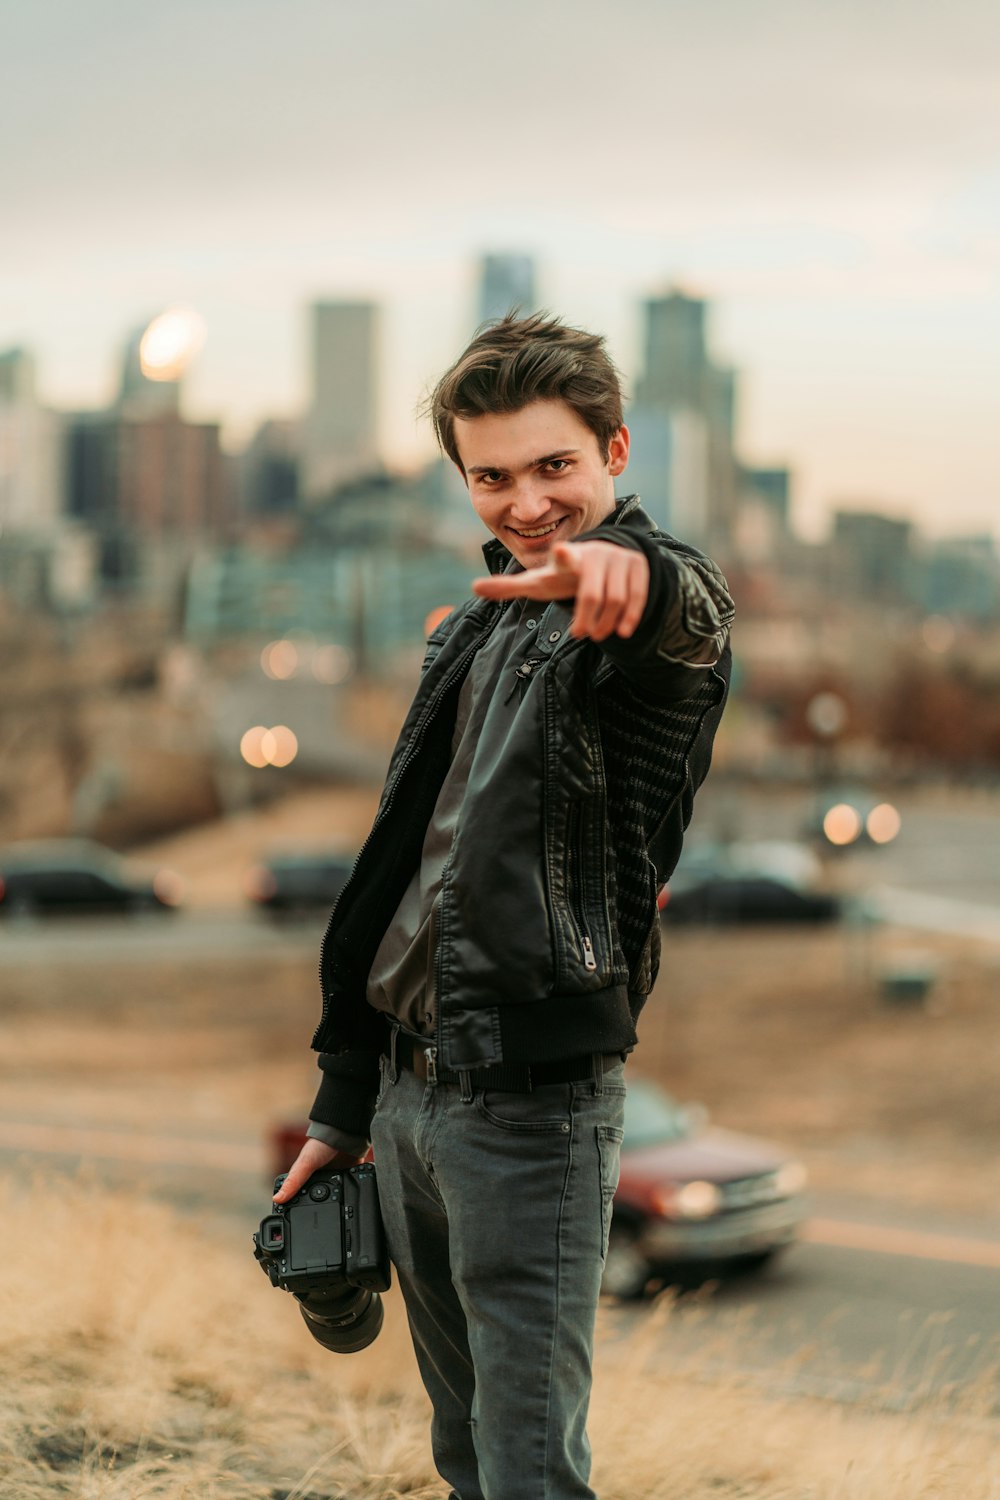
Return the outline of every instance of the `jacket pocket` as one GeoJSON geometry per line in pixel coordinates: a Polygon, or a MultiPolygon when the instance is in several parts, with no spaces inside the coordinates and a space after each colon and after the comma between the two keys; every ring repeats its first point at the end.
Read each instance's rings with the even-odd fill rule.
{"type": "Polygon", "coordinates": [[[566,895],[576,942],[576,955],[585,972],[594,973],[598,969],[593,936],[586,914],[583,889],[581,847],[582,816],[579,804],[575,803],[570,805],[567,818],[566,851],[566,895]]]}

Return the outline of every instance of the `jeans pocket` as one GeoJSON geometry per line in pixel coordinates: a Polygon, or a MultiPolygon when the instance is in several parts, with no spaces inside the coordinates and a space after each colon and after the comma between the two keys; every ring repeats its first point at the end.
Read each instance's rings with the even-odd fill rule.
{"type": "Polygon", "coordinates": [[[571,1090],[568,1084],[550,1084],[535,1089],[528,1093],[516,1093],[500,1090],[477,1090],[475,1098],[477,1113],[493,1126],[515,1133],[532,1134],[569,1134],[571,1130],[571,1090]]]}
{"type": "Polygon", "coordinates": [[[613,1200],[619,1182],[620,1152],[624,1134],[622,1127],[606,1125],[595,1127],[600,1179],[601,1209],[601,1256],[606,1259],[613,1211],[613,1200]]]}

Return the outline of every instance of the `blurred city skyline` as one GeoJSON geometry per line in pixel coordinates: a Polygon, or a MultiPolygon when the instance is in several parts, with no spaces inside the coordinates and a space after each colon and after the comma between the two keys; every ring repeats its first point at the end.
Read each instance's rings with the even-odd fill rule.
{"type": "Polygon", "coordinates": [[[410,465],[430,453],[431,432],[414,417],[421,395],[474,328],[476,259],[485,250],[522,250],[539,261],[538,302],[563,317],[604,331],[632,389],[640,367],[640,300],[674,283],[712,303],[712,347],[741,373],[738,434],[750,461],[788,464],[796,471],[796,525],[817,536],[837,505],[910,516],[930,534],[997,529],[1000,444],[995,410],[1000,358],[1000,105],[995,84],[1000,25],[995,6],[962,0],[945,16],[928,4],[717,3],[709,8],[624,0],[613,14],[594,4],[508,5],[502,17],[433,0],[371,8],[296,0],[281,9],[213,0],[148,11],[100,0],[83,12],[57,0],[6,17],[0,95],[9,149],[3,166],[4,252],[0,269],[0,347],[22,343],[37,354],[42,399],[63,407],[101,406],[113,399],[124,342],[135,325],[172,303],[197,307],[209,335],[184,392],[188,415],[221,420],[235,444],[264,416],[299,413],[307,403],[307,304],[321,297],[368,297],[384,305],[379,434],[388,459],[410,465]]]}

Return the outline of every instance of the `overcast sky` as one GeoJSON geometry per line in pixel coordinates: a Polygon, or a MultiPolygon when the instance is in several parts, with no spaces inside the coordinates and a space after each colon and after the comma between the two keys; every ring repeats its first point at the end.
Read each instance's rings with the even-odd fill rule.
{"type": "Polygon", "coordinates": [[[24,341],[38,353],[43,397],[58,405],[103,403],[112,393],[121,343],[132,326],[169,304],[193,304],[207,320],[208,340],[188,384],[188,412],[223,420],[233,442],[262,414],[295,412],[305,397],[305,304],[321,295],[368,294],[385,304],[383,433],[393,456],[409,461],[430,447],[413,411],[424,388],[458,350],[474,324],[472,258],[486,248],[528,250],[539,257],[541,302],[571,320],[603,330],[629,378],[639,371],[639,298],[674,282],[711,300],[714,353],[741,369],[739,434],[746,458],[795,467],[800,525],[815,536],[832,504],[872,505],[914,517],[930,532],[998,528],[1000,494],[1000,8],[991,0],[687,0],[506,0],[502,6],[443,0],[87,0],[0,0],[0,346],[24,341]]]}

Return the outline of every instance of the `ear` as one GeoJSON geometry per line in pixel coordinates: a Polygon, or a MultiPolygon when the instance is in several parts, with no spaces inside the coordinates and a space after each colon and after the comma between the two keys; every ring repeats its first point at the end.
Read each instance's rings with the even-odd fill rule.
{"type": "Polygon", "coordinates": [[[622,473],[627,466],[630,448],[630,434],[628,428],[623,424],[609,441],[608,470],[611,475],[616,477],[622,473]]]}

